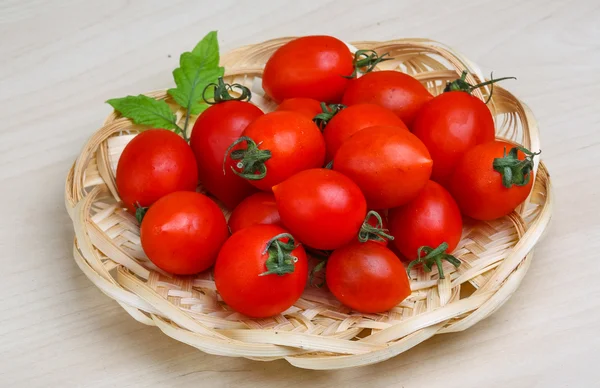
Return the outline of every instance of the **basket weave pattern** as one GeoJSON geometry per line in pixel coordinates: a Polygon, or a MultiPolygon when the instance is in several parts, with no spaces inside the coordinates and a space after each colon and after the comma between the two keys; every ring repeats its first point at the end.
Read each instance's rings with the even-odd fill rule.
{"type": "MultiPolygon", "coordinates": [[[[526,203],[505,218],[489,222],[466,221],[461,242],[454,254],[463,262],[459,269],[445,263],[446,279],[438,279],[437,271],[427,273],[415,268],[410,274],[412,295],[390,311],[382,314],[359,314],[342,305],[326,290],[308,286],[300,300],[283,314],[267,319],[253,320],[232,311],[220,299],[209,271],[196,276],[175,277],[161,271],[148,260],[140,246],[139,227],[135,218],[121,208],[115,184],[115,168],[122,150],[141,128],[113,113],[85,145],[67,178],[65,200],[76,234],[73,252],[76,263],[97,287],[120,304],[133,318],[147,325],[155,325],[167,335],[208,353],[262,360],[285,359],[295,366],[313,369],[334,369],[375,363],[392,357],[437,334],[464,330],[493,313],[513,294],[527,271],[533,256],[533,249],[549,222],[551,213],[551,193],[549,176],[543,164],[536,164],[536,178],[532,193],[526,203]]],[[[475,66],[465,58],[436,42],[412,39],[383,42],[357,42],[352,45],[362,49],[373,49],[380,53],[389,52],[393,60],[381,63],[379,68],[400,70],[415,76],[434,94],[440,94],[447,80],[453,80],[465,69],[469,71],[468,82],[475,83],[485,80],[475,66]]],[[[237,49],[223,56],[227,82],[244,84],[253,90],[253,102],[265,111],[272,111],[276,105],[263,95],[259,82],[263,66],[272,53],[291,38],[283,38],[237,49]]],[[[495,86],[489,106],[495,118],[497,136],[522,144],[533,151],[540,148],[537,124],[528,107],[503,88],[495,86]]],[[[164,90],[147,95],[171,102],[164,90]]],[[[485,99],[491,90],[484,89],[473,92],[477,97],[485,99]]],[[[180,119],[185,113],[175,105],[171,105],[180,119]]]]}

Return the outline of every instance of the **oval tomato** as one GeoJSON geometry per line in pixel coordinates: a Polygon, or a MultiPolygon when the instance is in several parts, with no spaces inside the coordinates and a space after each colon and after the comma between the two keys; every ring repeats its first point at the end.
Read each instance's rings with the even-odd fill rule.
{"type": "Polygon", "coordinates": [[[314,99],[308,98],[291,98],[285,100],[277,106],[276,111],[292,111],[303,114],[307,117],[312,120],[318,114],[322,113],[322,108],[320,102],[314,99]]]}
{"type": "Polygon", "coordinates": [[[349,106],[361,103],[368,103],[380,105],[392,111],[410,128],[418,111],[425,103],[433,98],[427,89],[416,79],[406,74],[397,71],[388,70],[368,73],[359,78],[351,80],[345,92],[342,100],[342,104],[349,106]]]}
{"type": "Polygon", "coordinates": [[[202,113],[195,122],[191,136],[190,144],[197,160],[200,181],[207,191],[224,203],[228,208],[232,209],[243,199],[255,191],[255,188],[244,179],[236,175],[230,168],[235,165],[231,159],[225,167],[225,174],[223,170],[223,157],[227,149],[232,142],[239,138],[246,127],[257,118],[263,115],[262,111],[253,104],[243,101],[224,101],[211,106],[202,113]]]}
{"type": "Polygon", "coordinates": [[[127,144],[118,162],[116,173],[116,183],[121,199],[130,212],[135,212],[136,207],[148,207],[160,198],[175,191],[195,191],[198,183],[198,172],[193,152],[188,145],[181,137],[170,131],[162,129],[149,129],[136,136],[127,144]]]}
{"type": "Polygon", "coordinates": [[[405,204],[417,195],[427,182],[431,174],[432,162],[427,149],[419,139],[410,132],[398,127],[376,126],[359,131],[344,142],[338,150],[333,160],[333,169],[349,177],[358,185],[364,194],[369,208],[382,209],[395,207],[405,204]]]}
{"type": "Polygon", "coordinates": [[[329,289],[337,299],[345,305],[357,311],[365,313],[377,313],[387,311],[396,306],[411,294],[410,284],[406,271],[399,258],[391,251],[381,244],[371,241],[360,243],[356,241],[335,250],[328,259],[326,266],[326,281],[329,289]]]}
{"type": "Polygon", "coordinates": [[[429,181],[416,197],[403,206],[388,210],[388,222],[390,233],[394,238],[393,243],[401,254],[409,260],[417,259],[417,250],[422,246],[437,247],[445,241],[448,245],[448,251],[452,252],[460,241],[462,230],[462,218],[457,204],[448,191],[435,182],[429,181]]]}
{"type": "Polygon", "coordinates": [[[293,40],[285,44],[276,50],[267,62],[264,69],[262,85],[267,94],[277,103],[289,98],[304,97],[330,103],[339,102],[349,81],[345,76],[350,76],[354,71],[353,55],[343,42],[331,36],[305,36],[293,40]]]}
{"type": "Polygon", "coordinates": [[[271,225],[255,225],[239,231],[231,236],[223,246],[218,256],[215,266],[214,277],[217,290],[225,302],[235,310],[250,317],[261,318],[268,317],[281,313],[293,305],[301,296],[307,281],[308,273],[308,262],[304,249],[295,243],[291,235],[279,226],[271,225]],[[283,265],[278,265],[278,247],[281,251],[283,265]]]}
{"type": "Polygon", "coordinates": [[[220,208],[210,199],[204,195],[193,192],[175,192],[161,198],[149,208],[143,219],[140,230],[141,245],[148,258],[158,267],[165,271],[179,275],[188,275],[202,272],[213,265],[219,251],[229,234],[225,218],[220,208]]]}
{"type": "Polygon", "coordinates": [[[373,104],[356,104],[342,110],[333,117],[326,125],[323,134],[327,147],[326,162],[332,160],[342,143],[355,133],[363,129],[374,126],[394,126],[408,130],[405,124],[391,111],[381,106],[373,104]]]}
{"type": "Polygon", "coordinates": [[[272,193],[258,192],[244,199],[233,211],[228,221],[231,234],[250,226],[258,224],[280,224],[280,217],[277,208],[274,195],[272,193]]]}
{"type": "Polygon", "coordinates": [[[268,113],[256,119],[245,129],[240,139],[234,143],[228,158],[237,161],[235,171],[240,175],[249,180],[251,184],[261,190],[271,191],[272,187],[298,172],[303,170],[322,166],[325,158],[325,143],[321,133],[316,124],[300,113],[287,111],[280,111],[268,113]],[[246,148],[242,148],[241,142],[246,142],[246,148]]]}
{"type": "Polygon", "coordinates": [[[365,199],[358,186],[347,177],[337,172],[325,169],[311,169],[300,172],[273,188],[282,223],[303,243],[313,248],[327,250],[334,249],[343,245],[356,238],[366,214],[366,204],[365,199]]]}
{"type": "Polygon", "coordinates": [[[443,93],[425,104],[418,113],[412,127],[412,131],[427,147],[433,161],[432,179],[447,187],[454,168],[464,153],[476,145],[492,141],[495,137],[494,121],[490,111],[482,101],[466,92],[457,91],[443,93]]]}
{"type": "Polygon", "coordinates": [[[521,147],[518,148],[511,144],[503,141],[494,141],[476,146],[466,153],[457,165],[452,177],[450,185],[450,190],[457,202],[462,213],[477,220],[493,220],[509,214],[528,197],[534,181],[533,165],[533,157],[539,153],[533,153],[521,147]]]}

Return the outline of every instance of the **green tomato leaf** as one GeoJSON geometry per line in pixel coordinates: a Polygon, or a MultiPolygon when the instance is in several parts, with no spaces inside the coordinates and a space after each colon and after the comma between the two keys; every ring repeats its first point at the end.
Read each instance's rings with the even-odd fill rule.
{"type": "MultiPolygon", "coordinates": [[[[173,71],[173,76],[177,87],[168,90],[168,92],[177,103],[188,111],[188,114],[199,114],[208,107],[204,102],[202,98],[202,94],[207,85],[211,83],[216,83],[219,77],[223,76],[224,72],[224,68],[219,66],[219,49],[216,30],[206,35],[196,46],[192,51],[183,53],[180,58],[180,67],[173,71]]],[[[206,98],[210,97],[208,90],[206,98]]]]}
{"type": "Polygon", "coordinates": [[[181,128],[176,124],[176,116],[171,110],[169,106],[165,101],[159,100],[143,95],[136,96],[128,96],[121,98],[116,98],[105,101],[124,117],[131,119],[135,124],[146,125],[158,128],[162,128],[181,132],[181,128]]]}

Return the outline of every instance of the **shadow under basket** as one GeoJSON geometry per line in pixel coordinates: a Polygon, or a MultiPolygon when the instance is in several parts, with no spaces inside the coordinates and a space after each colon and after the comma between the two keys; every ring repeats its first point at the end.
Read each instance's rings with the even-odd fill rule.
{"type": "MultiPolygon", "coordinates": [[[[466,221],[462,239],[453,254],[463,262],[459,268],[444,263],[445,279],[439,279],[436,269],[428,274],[417,268],[410,273],[412,294],[392,310],[378,314],[360,314],[342,305],[324,288],[307,287],[302,297],[289,309],[280,315],[266,319],[254,320],[233,311],[224,304],[216,290],[211,271],[194,276],[180,277],[165,273],[149,262],[140,245],[139,227],[135,218],[123,209],[115,185],[115,168],[123,148],[142,128],[113,113],[89,140],[68,175],[65,190],[66,206],[74,225],[75,233],[73,252],[76,263],[91,281],[107,295],[117,301],[133,318],[145,324],[156,326],[169,336],[211,354],[266,361],[284,358],[294,366],[311,369],[335,369],[372,364],[391,358],[438,334],[465,330],[494,312],[514,293],[529,268],[535,245],[548,225],[552,209],[550,177],[543,163],[536,163],[533,190],[526,202],[507,217],[489,222],[466,221]]],[[[422,39],[404,39],[384,42],[354,42],[352,46],[389,54],[395,59],[380,63],[379,69],[403,71],[417,78],[435,95],[440,94],[447,81],[454,80],[465,70],[469,71],[468,81],[472,84],[486,80],[475,66],[461,55],[439,43],[422,39]]],[[[261,90],[261,78],[263,66],[274,51],[292,38],[282,38],[236,49],[222,57],[226,82],[243,84],[253,90],[252,102],[268,113],[276,106],[261,90]]],[[[529,108],[506,90],[496,85],[488,105],[495,119],[497,137],[521,144],[532,150],[541,149],[537,124],[529,108]]],[[[146,94],[167,101],[180,119],[184,116],[183,110],[170,101],[165,90],[146,94]]],[[[491,90],[482,87],[472,94],[485,101],[491,90]]]]}

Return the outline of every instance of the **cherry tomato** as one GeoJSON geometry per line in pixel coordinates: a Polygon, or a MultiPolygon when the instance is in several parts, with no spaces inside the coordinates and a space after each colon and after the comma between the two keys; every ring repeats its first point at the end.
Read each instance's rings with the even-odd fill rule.
{"type": "Polygon", "coordinates": [[[280,102],[286,99],[299,97],[310,98],[328,103],[339,102],[349,81],[345,76],[350,76],[354,71],[353,55],[343,42],[331,36],[308,36],[295,39],[281,46],[271,57],[267,62],[264,69],[262,87],[275,102],[280,102]]]}
{"type": "Polygon", "coordinates": [[[425,104],[418,113],[412,127],[412,132],[428,147],[433,163],[432,179],[447,187],[453,171],[456,165],[464,153],[476,145],[492,141],[495,137],[494,122],[490,111],[482,101],[466,92],[457,91],[443,93],[425,104]]]}
{"type": "Polygon", "coordinates": [[[275,225],[254,225],[239,231],[231,236],[223,246],[219,254],[215,265],[214,276],[217,290],[225,302],[233,309],[250,317],[261,318],[273,316],[286,310],[294,304],[301,296],[307,281],[308,271],[308,261],[304,249],[294,241],[293,237],[280,227],[275,225]],[[278,265],[278,246],[281,250],[282,265],[278,265]]]}
{"type": "Polygon", "coordinates": [[[342,110],[333,117],[326,125],[323,134],[327,148],[326,161],[332,160],[342,143],[355,133],[363,129],[374,126],[396,126],[408,130],[404,123],[391,111],[381,106],[373,104],[356,104],[342,110]]]}
{"type": "Polygon", "coordinates": [[[349,106],[361,103],[370,103],[380,105],[392,111],[410,128],[418,111],[425,103],[433,98],[427,89],[416,79],[406,74],[397,71],[387,70],[368,73],[361,77],[353,80],[349,83],[342,100],[343,104],[349,106]]]}
{"type": "Polygon", "coordinates": [[[291,98],[283,101],[276,109],[276,111],[294,111],[303,114],[312,120],[318,114],[322,113],[321,103],[319,101],[309,98],[291,98]]]}
{"type": "Polygon", "coordinates": [[[258,192],[244,199],[233,211],[229,219],[229,226],[232,233],[250,226],[258,224],[280,224],[280,217],[277,209],[274,195],[272,193],[258,192]]]}
{"type": "Polygon", "coordinates": [[[494,141],[476,146],[466,153],[457,165],[450,183],[450,190],[463,214],[478,220],[493,220],[509,214],[519,205],[526,200],[530,192],[534,181],[533,164],[533,157],[538,154],[522,148],[518,151],[513,144],[502,141],[494,141]]]}
{"type": "Polygon", "coordinates": [[[329,289],[337,299],[345,305],[357,311],[365,313],[377,313],[387,311],[396,306],[411,294],[410,284],[406,271],[399,258],[391,251],[383,245],[372,241],[361,243],[356,241],[335,250],[329,258],[326,267],[326,281],[329,289]]]}
{"type": "Polygon", "coordinates": [[[394,238],[393,243],[406,259],[412,260],[417,258],[417,251],[422,246],[437,247],[445,241],[448,245],[448,251],[452,252],[460,241],[462,230],[462,218],[457,204],[448,191],[435,182],[429,181],[416,197],[403,206],[389,210],[388,221],[390,233],[394,238]]]}
{"type": "Polygon", "coordinates": [[[124,149],[117,166],[116,175],[116,183],[121,199],[130,212],[135,212],[136,207],[148,207],[162,197],[176,191],[195,191],[198,183],[198,172],[193,152],[183,139],[171,131],[160,129],[151,129],[143,132],[132,139],[124,149]]]}
{"type": "Polygon", "coordinates": [[[244,179],[236,175],[230,168],[234,163],[230,160],[225,167],[225,174],[223,170],[223,157],[229,145],[239,137],[250,122],[263,115],[262,111],[253,104],[243,101],[224,101],[211,106],[203,112],[196,121],[192,131],[190,144],[194,152],[197,161],[200,181],[207,191],[224,203],[228,208],[232,209],[243,199],[255,191],[255,188],[244,179]]]}
{"type": "Polygon", "coordinates": [[[382,209],[396,207],[404,204],[414,198],[427,182],[430,176],[432,167],[432,161],[426,148],[420,140],[410,132],[398,127],[377,126],[364,129],[358,132],[345,141],[338,150],[333,160],[333,169],[349,177],[358,185],[366,197],[368,206],[375,209],[382,209]]]}
{"type": "Polygon", "coordinates": [[[148,258],[157,266],[165,271],[179,275],[188,275],[202,272],[214,264],[219,250],[229,234],[225,218],[220,208],[210,199],[206,196],[195,192],[174,192],[163,197],[153,204],[144,216],[140,229],[141,245],[148,258]]]}
{"type": "Polygon", "coordinates": [[[338,248],[351,240],[356,239],[366,214],[366,204],[365,199],[358,186],[347,177],[335,171],[324,169],[311,169],[300,172],[273,188],[282,223],[288,229],[303,243],[313,248],[327,250],[338,248]]]}
{"type": "Polygon", "coordinates": [[[325,158],[325,143],[321,133],[316,124],[300,113],[287,111],[281,111],[268,113],[254,120],[245,130],[230,154],[230,158],[237,161],[235,169],[254,186],[263,191],[271,191],[272,187],[298,172],[303,170],[322,166],[325,158]],[[241,148],[244,141],[247,148],[241,148]]]}

